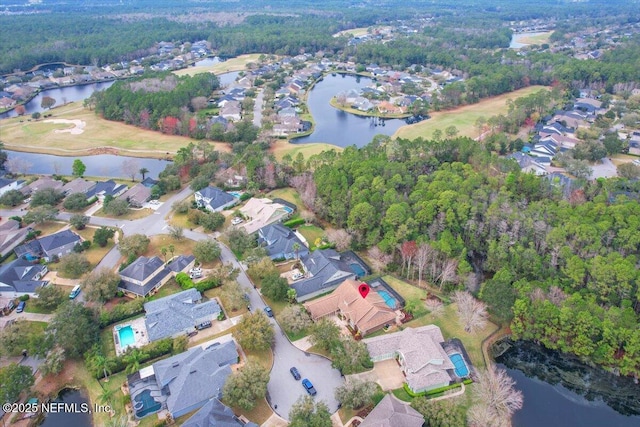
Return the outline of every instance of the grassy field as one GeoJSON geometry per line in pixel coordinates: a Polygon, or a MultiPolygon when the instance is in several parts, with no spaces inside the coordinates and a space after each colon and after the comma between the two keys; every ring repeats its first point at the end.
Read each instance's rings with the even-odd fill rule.
{"type": "Polygon", "coordinates": [[[347,35],[351,35],[355,37],[358,36],[364,35],[368,33],[368,27],[360,27],[358,28],[357,28],[346,30],[341,31],[337,33],[333,34],[333,37],[338,37],[347,35]]]}
{"type": "Polygon", "coordinates": [[[314,225],[302,225],[298,227],[298,231],[304,236],[308,243],[311,250],[315,249],[316,245],[315,243],[317,239],[322,239],[325,233],[324,230],[314,225]]]}
{"type": "MultiPolygon", "coordinates": [[[[92,266],[96,266],[109,251],[111,250],[115,243],[114,243],[113,239],[109,239],[105,247],[101,247],[93,242],[92,246],[86,251],[84,253],[92,266]]],[[[73,230],[77,233],[84,239],[93,241],[93,239],[95,232],[98,228],[96,227],[87,227],[82,230],[73,230]]]]}
{"type": "MultiPolygon", "coordinates": [[[[11,150],[69,156],[100,154],[114,154],[138,157],[165,158],[174,154],[177,150],[190,142],[189,138],[165,134],[99,118],[94,112],[84,108],[81,102],[75,102],[51,110],[52,117],[35,121],[22,117],[11,118],[1,120],[0,132],[5,148],[11,150]],[[49,119],[81,120],[86,123],[82,134],[57,133],[53,131],[74,127],[75,125],[46,123],[49,119]]],[[[228,144],[220,143],[212,143],[217,151],[230,152],[228,144]]]]}
{"type": "Polygon", "coordinates": [[[40,224],[35,225],[33,229],[41,231],[40,236],[44,236],[55,233],[65,227],[66,225],[65,223],[54,221],[47,221],[40,224]]]}
{"type": "Polygon", "coordinates": [[[313,155],[318,154],[322,152],[331,150],[342,151],[342,148],[331,144],[325,143],[295,144],[283,139],[279,139],[271,145],[270,152],[280,161],[284,155],[289,154],[294,160],[299,153],[302,153],[305,159],[309,159],[313,155]]]}
{"type": "Polygon", "coordinates": [[[483,117],[486,119],[501,114],[506,114],[508,110],[506,102],[509,98],[513,100],[547,88],[543,86],[532,86],[495,97],[486,99],[476,104],[464,106],[453,110],[430,113],[431,118],[416,124],[404,126],[400,128],[394,133],[393,138],[399,138],[414,139],[420,137],[430,138],[435,130],[438,129],[444,133],[445,129],[450,126],[454,126],[458,129],[459,134],[473,138],[478,137],[478,131],[475,124],[478,118],[483,117]]]}
{"type": "Polygon", "coordinates": [[[201,66],[191,67],[175,71],[175,75],[193,75],[205,72],[211,72],[215,74],[220,74],[228,72],[245,70],[248,63],[257,62],[261,54],[249,54],[245,55],[241,55],[237,57],[229,59],[225,61],[208,66],[201,66]]]}
{"type": "Polygon", "coordinates": [[[129,209],[126,214],[119,216],[108,215],[104,212],[103,208],[101,208],[92,215],[94,216],[101,217],[112,218],[124,221],[125,220],[134,220],[143,218],[148,216],[154,212],[151,208],[133,209],[129,209]]]}
{"type": "Polygon", "coordinates": [[[553,32],[554,31],[550,31],[534,36],[528,36],[517,39],[519,43],[528,44],[536,44],[541,45],[539,44],[549,43],[550,37],[553,32]]]}

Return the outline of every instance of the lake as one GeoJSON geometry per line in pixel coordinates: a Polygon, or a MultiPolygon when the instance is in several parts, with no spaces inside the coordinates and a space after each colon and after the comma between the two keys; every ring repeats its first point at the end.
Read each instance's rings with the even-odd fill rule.
{"type": "MultiPolygon", "coordinates": [[[[45,416],[44,421],[40,426],[43,427],[67,427],[71,426],[78,427],[90,427],[92,424],[91,414],[87,413],[59,412],[57,413],[49,413],[45,416]]],[[[82,404],[90,404],[87,398],[81,391],[72,389],[63,389],[53,402],[61,402],[67,404],[75,404],[79,409],[82,404]]]]}
{"type": "Polygon", "coordinates": [[[586,365],[574,357],[546,349],[531,342],[508,342],[512,345],[505,353],[495,358],[499,366],[506,369],[509,374],[516,382],[516,388],[523,392],[524,400],[523,408],[514,414],[512,421],[514,427],[564,426],[569,427],[636,427],[640,425],[640,386],[630,378],[616,376],[599,368],[586,365]]]}
{"type": "Polygon", "coordinates": [[[374,136],[380,134],[391,135],[400,127],[406,125],[405,121],[400,119],[389,119],[384,121],[385,126],[374,126],[371,118],[354,115],[335,108],[330,105],[330,99],[340,92],[363,88],[371,84],[373,80],[363,77],[358,77],[351,75],[337,74],[336,76],[326,75],[322,81],[317,82],[309,94],[308,101],[308,108],[315,122],[315,128],[312,134],[308,136],[290,140],[293,144],[321,142],[343,147],[354,145],[361,147],[370,143],[374,136]]]}
{"type": "Polygon", "coordinates": [[[31,165],[28,170],[28,173],[37,174],[61,174],[70,175],[72,172],[72,164],[75,159],[80,159],[86,166],[85,176],[92,176],[131,179],[128,175],[122,171],[122,165],[125,160],[135,160],[138,165],[137,169],[144,167],[149,170],[148,177],[157,178],[159,173],[163,170],[170,161],[154,159],[138,158],[124,156],[108,155],[79,156],[71,157],[11,151],[6,150],[10,159],[17,157],[27,162],[31,165]]]}

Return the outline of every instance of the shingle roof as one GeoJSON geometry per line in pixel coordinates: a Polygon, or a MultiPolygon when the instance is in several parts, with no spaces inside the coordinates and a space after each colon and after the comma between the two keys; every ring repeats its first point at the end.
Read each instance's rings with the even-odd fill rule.
{"type": "Polygon", "coordinates": [[[394,311],[387,305],[382,297],[376,291],[370,291],[366,298],[363,299],[358,289],[362,282],[351,279],[347,279],[330,294],[312,301],[304,304],[314,320],[324,316],[337,312],[339,310],[341,314],[347,317],[363,334],[387,324],[394,323],[396,316],[394,311]]]}
{"type": "Polygon", "coordinates": [[[295,233],[290,229],[279,223],[276,224],[271,224],[261,228],[259,231],[258,243],[266,249],[268,255],[288,254],[295,253],[294,246],[297,242],[299,246],[298,251],[306,251],[307,248],[295,233]]]}
{"type": "Polygon", "coordinates": [[[237,200],[237,198],[226,192],[216,187],[209,186],[205,188],[198,191],[203,198],[210,199],[209,205],[213,208],[216,209],[229,203],[237,200]]]}
{"type": "Polygon", "coordinates": [[[362,340],[367,346],[370,356],[374,358],[393,353],[401,354],[405,362],[405,372],[408,385],[414,390],[422,390],[432,386],[448,382],[452,379],[446,370],[453,370],[454,366],[441,344],[445,341],[439,328],[433,324],[417,328],[408,327],[402,331],[377,337],[369,338],[362,340]]]}
{"type": "Polygon", "coordinates": [[[158,257],[151,258],[141,257],[132,264],[123,270],[120,274],[123,280],[119,283],[118,287],[132,293],[141,296],[145,296],[165,278],[170,274],[182,271],[196,258],[192,255],[188,256],[179,255],[163,269],[158,272],[155,276],[150,279],[142,286],[129,280],[136,280],[143,281],[147,278],[163,264],[158,257]],[[139,263],[136,269],[128,269],[137,263],[139,263]]]}
{"type": "Polygon", "coordinates": [[[118,198],[125,200],[130,203],[136,205],[141,205],[147,201],[148,201],[151,195],[151,188],[144,185],[140,183],[138,183],[132,187],[118,198]]]}
{"type": "Polygon", "coordinates": [[[150,341],[153,341],[185,332],[193,329],[196,325],[204,320],[211,320],[217,317],[221,310],[216,300],[199,303],[203,296],[196,289],[192,288],[163,298],[145,303],[144,307],[146,314],[145,321],[150,341]]]}
{"type": "Polygon", "coordinates": [[[36,279],[36,277],[41,276],[47,271],[47,266],[31,262],[20,258],[11,262],[0,267],[0,291],[6,291],[24,293],[34,293],[38,287],[48,284],[47,281],[36,279]]]}
{"type": "Polygon", "coordinates": [[[96,186],[96,183],[85,180],[82,178],[77,178],[67,183],[62,187],[62,191],[67,195],[77,193],[87,193],[91,189],[96,186]]]}
{"type": "Polygon", "coordinates": [[[38,239],[38,241],[43,250],[46,252],[52,251],[56,249],[74,242],[79,242],[82,240],[81,237],[69,229],[67,229],[38,239]]]}
{"type": "Polygon", "coordinates": [[[398,400],[391,394],[387,394],[369,414],[359,426],[366,427],[422,427],[424,420],[423,416],[417,411],[408,405],[403,403],[398,400]]]}
{"type": "Polygon", "coordinates": [[[127,188],[127,186],[123,184],[118,184],[112,180],[107,180],[109,181],[97,182],[95,187],[87,192],[87,197],[90,198],[101,194],[107,196],[105,195],[110,195],[114,196],[127,188]]]}
{"type": "Polygon", "coordinates": [[[182,427],[253,427],[257,427],[257,424],[250,422],[246,424],[239,420],[231,409],[223,404],[216,398],[209,401],[196,413],[182,424],[182,427]]]}
{"type": "Polygon", "coordinates": [[[155,256],[151,258],[141,256],[120,272],[120,276],[126,279],[126,278],[134,280],[143,281],[146,279],[163,265],[163,261],[159,257],[155,256]]]}
{"type": "Polygon", "coordinates": [[[229,363],[234,363],[238,356],[234,341],[229,341],[221,345],[209,347],[205,350],[198,346],[177,355],[153,364],[154,373],[159,387],[168,387],[167,409],[172,413],[177,413],[198,403],[218,396],[221,392],[227,377],[232,373],[229,363]]]}
{"type": "Polygon", "coordinates": [[[342,261],[340,255],[334,249],[327,249],[323,250],[316,250],[305,256],[301,256],[301,261],[312,277],[295,283],[292,286],[296,291],[298,297],[304,296],[332,286],[343,281],[348,278],[355,278],[355,274],[346,263],[342,261]]]}

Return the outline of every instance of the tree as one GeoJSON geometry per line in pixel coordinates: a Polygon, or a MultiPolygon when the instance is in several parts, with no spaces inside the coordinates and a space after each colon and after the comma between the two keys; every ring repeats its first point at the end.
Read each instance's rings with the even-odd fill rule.
{"type": "Polygon", "coordinates": [[[82,177],[86,171],[86,167],[84,163],[79,159],[75,159],[73,162],[72,167],[72,174],[73,176],[82,177]]]}
{"type": "Polygon", "coordinates": [[[279,317],[280,322],[284,330],[288,333],[297,334],[309,328],[313,323],[309,315],[303,307],[299,305],[289,305],[283,309],[279,317]]]}
{"type": "MultiPolygon", "coordinates": [[[[625,163],[617,167],[618,175],[622,177],[630,180],[640,178],[640,166],[632,163],[625,163]]],[[[2,202],[2,198],[0,198],[0,203],[5,204],[2,202]]]]}
{"type": "Polygon", "coordinates": [[[56,100],[53,98],[48,96],[44,96],[41,101],[41,108],[46,109],[50,109],[56,104],[56,100]]]}
{"type": "Polygon", "coordinates": [[[143,168],[140,168],[138,172],[139,172],[142,177],[143,182],[144,181],[146,174],[150,172],[146,167],[141,167],[143,168]]]}
{"type": "Polygon", "coordinates": [[[140,169],[139,162],[137,159],[132,158],[124,161],[123,162],[121,167],[124,174],[130,177],[133,182],[135,178],[135,177],[138,173],[140,169]]]}
{"type": "Polygon", "coordinates": [[[201,240],[196,243],[193,249],[193,253],[197,261],[201,263],[209,263],[219,258],[221,253],[221,249],[217,241],[210,239],[201,240]]]}
{"type": "Polygon", "coordinates": [[[122,199],[113,199],[107,202],[106,198],[103,204],[103,210],[107,215],[120,216],[125,215],[129,210],[129,204],[126,200],[122,199]]]}
{"type": "Polygon", "coordinates": [[[261,292],[266,297],[275,301],[285,301],[287,297],[287,292],[289,288],[287,280],[281,277],[278,272],[274,273],[270,273],[262,279],[261,292]]]}
{"type": "Polygon", "coordinates": [[[31,199],[30,205],[33,207],[48,205],[54,206],[60,202],[64,197],[63,193],[59,191],[52,188],[47,188],[36,191],[32,194],[31,199]]]}
{"type": "Polygon", "coordinates": [[[81,284],[83,290],[88,301],[103,303],[112,298],[115,294],[120,280],[120,276],[114,272],[106,268],[104,268],[97,271],[93,271],[90,275],[83,280],[81,284]]]}
{"type": "Polygon", "coordinates": [[[71,278],[79,278],[83,274],[90,270],[91,265],[86,256],[82,254],[78,253],[71,253],[66,255],[61,258],[58,265],[58,269],[63,272],[67,276],[71,278]]]}
{"type": "Polygon", "coordinates": [[[248,234],[242,229],[237,228],[233,228],[227,232],[226,236],[229,243],[230,248],[234,253],[242,255],[248,250],[256,246],[257,244],[255,238],[248,234]]]}
{"type": "Polygon", "coordinates": [[[173,239],[178,240],[182,240],[184,237],[184,228],[180,226],[175,226],[171,225],[173,226],[169,226],[168,231],[169,229],[169,234],[173,239]]]}
{"type": "Polygon", "coordinates": [[[332,347],[330,351],[332,360],[332,366],[345,375],[361,372],[373,368],[373,367],[367,347],[363,342],[354,340],[349,337],[341,337],[332,347]]]}
{"type": "Polygon", "coordinates": [[[28,224],[33,223],[39,224],[56,219],[58,211],[51,206],[47,205],[42,205],[44,206],[39,206],[30,210],[23,218],[24,223],[28,224]]]}
{"type": "Polygon", "coordinates": [[[240,286],[240,284],[236,281],[232,281],[227,283],[223,289],[222,295],[225,300],[226,306],[232,311],[236,311],[240,309],[246,302],[244,298],[245,293],[246,289],[240,286]]]}
{"type": "Polygon", "coordinates": [[[109,239],[114,237],[115,233],[114,229],[103,226],[96,230],[94,234],[93,241],[101,247],[105,247],[107,244],[109,239]]]}
{"type": "Polygon", "coordinates": [[[111,359],[103,355],[102,353],[98,352],[92,357],[91,362],[98,370],[102,370],[106,381],[108,381],[108,375],[112,373],[112,369],[114,366],[114,361],[111,359]]]}
{"type": "Polygon", "coordinates": [[[509,320],[513,317],[512,308],[516,298],[516,293],[513,284],[513,278],[510,272],[507,268],[503,268],[494,274],[493,278],[485,282],[482,287],[480,295],[483,301],[485,301],[489,306],[491,313],[503,320],[509,320]]]}
{"type": "Polygon", "coordinates": [[[350,378],[341,386],[335,390],[335,396],[336,400],[346,407],[353,409],[359,409],[366,405],[371,403],[373,397],[377,390],[377,386],[374,382],[368,381],[363,381],[359,379],[352,379],[350,378]]]}
{"type": "Polygon", "coordinates": [[[466,415],[461,406],[460,398],[447,399],[438,401],[429,400],[425,397],[421,396],[413,399],[411,406],[425,417],[426,425],[430,427],[467,427],[467,422],[466,415]]]}
{"type": "Polygon", "coordinates": [[[323,401],[315,402],[311,396],[302,396],[293,405],[289,413],[290,427],[331,427],[332,425],[331,415],[326,404],[323,401]]]}
{"type": "Polygon", "coordinates": [[[0,205],[14,207],[23,203],[24,201],[24,195],[20,191],[16,190],[10,190],[2,195],[0,198],[0,205]]]}
{"type": "Polygon", "coordinates": [[[3,384],[0,388],[0,399],[3,402],[12,403],[16,401],[22,392],[28,390],[34,384],[35,380],[31,367],[12,363],[4,367],[0,368],[0,384],[3,384]]]}
{"type": "Polygon", "coordinates": [[[41,113],[39,112],[35,112],[31,114],[32,119],[33,119],[37,121],[41,116],[41,113]]]}
{"type": "Polygon", "coordinates": [[[140,370],[143,360],[145,360],[150,356],[142,350],[138,348],[132,348],[127,351],[123,356],[123,360],[126,364],[125,372],[128,374],[132,374],[140,370]]]}
{"type": "Polygon", "coordinates": [[[63,303],[67,298],[66,292],[59,287],[52,284],[51,285],[40,287],[35,291],[38,297],[35,302],[38,306],[47,310],[53,310],[63,303]]]}
{"type": "Polygon", "coordinates": [[[65,301],[57,310],[48,326],[47,331],[53,336],[55,343],[63,349],[68,357],[73,358],[79,357],[95,343],[99,340],[99,327],[93,311],[79,303],[72,301],[65,301]]]}
{"type": "Polygon", "coordinates": [[[218,212],[207,212],[202,215],[199,220],[199,224],[203,226],[207,231],[214,231],[220,228],[224,224],[225,220],[224,215],[218,212]]]}
{"type": "Polygon", "coordinates": [[[73,193],[66,198],[63,203],[63,207],[67,210],[74,211],[78,211],[84,209],[88,204],[85,194],[81,193],[73,193]]]}
{"type": "MultiPolygon", "coordinates": [[[[127,257],[137,257],[141,255],[147,251],[150,241],[150,240],[146,235],[142,234],[132,234],[134,235],[123,237],[119,242],[119,249],[122,254],[127,257]]],[[[172,255],[173,257],[173,251],[171,251],[172,255]]]]}
{"type": "Polygon", "coordinates": [[[257,311],[249,315],[245,315],[237,326],[235,334],[241,346],[248,350],[264,350],[271,347],[274,337],[274,331],[272,326],[269,321],[268,317],[261,311],[257,311]]]}
{"type": "Polygon", "coordinates": [[[252,410],[258,399],[263,399],[266,395],[269,378],[269,371],[256,362],[250,361],[242,368],[228,378],[223,389],[223,395],[225,400],[230,404],[237,405],[246,410],[252,410]]]}
{"type": "Polygon", "coordinates": [[[19,356],[25,348],[32,355],[44,356],[51,346],[52,342],[51,337],[47,335],[43,329],[30,327],[31,322],[25,321],[18,321],[2,329],[0,333],[0,354],[7,356],[19,356]]]}
{"type": "Polygon", "coordinates": [[[326,318],[322,318],[314,323],[310,330],[309,340],[313,344],[327,351],[340,342],[340,329],[334,322],[326,318]]]}
{"type": "Polygon", "coordinates": [[[55,375],[61,372],[63,368],[66,359],[64,351],[62,348],[56,347],[47,353],[44,363],[41,365],[40,369],[44,375],[55,375]]]}
{"type": "Polygon", "coordinates": [[[22,116],[26,113],[26,109],[25,109],[24,105],[17,105],[14,109],[14,110],[18,116],[22,116]]]}
{"type": "Polygon", "coordinates": [[[72,226],[78,230],[81,230],[85,228],[88,223],[90,219],[89,217],[81,214],[75,214],[70,217],[69,221],[72,226]]]}
{"type": "Polygon", "coordinates": [[[474,298],[469,292],[463,291],[456,291],[453,296],[452,299],[457,305],[459,319],[463,326],[466,332],[472,333],[482,329],[486,326],[488,316],[485,304],[482,302],[474,298]]]}
{"type": "Polygon", "coordinates": [[[472,389],[472,400],[474,404],[469,410],[469,420],[471,425],[484,426],[510,426],[513,413],[522,408],[523,402],[523,397],[521,392],[515,388],[515,381],[504,370],[491,366],[486,370],[478,372],[477,378],[472,389]]]}

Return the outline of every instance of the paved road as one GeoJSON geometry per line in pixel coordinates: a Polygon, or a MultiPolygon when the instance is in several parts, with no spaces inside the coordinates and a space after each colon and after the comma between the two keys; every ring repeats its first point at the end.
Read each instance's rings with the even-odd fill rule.
{"type": "Polygon", "coordinates": [[[264,99],[264,94],[263,89],[259,88],[257,92],[257,95],[255,99],[254,106],[253,125],[260,128],[262,123],[262,114],[264,99]]]}
{"type": "Polygon", "coordinates": [[[595,179],[603,177],[605,178],[616,177],[617,175],[617,169],[616,167],[609,158],[603,158],[592,167],[591,179],[595,179]]]}

